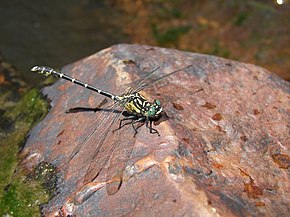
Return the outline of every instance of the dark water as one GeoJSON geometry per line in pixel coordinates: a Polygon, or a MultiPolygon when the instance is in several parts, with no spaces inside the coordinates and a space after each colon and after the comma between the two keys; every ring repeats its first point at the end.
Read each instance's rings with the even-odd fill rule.
{"type": "Polygon", "coordinates": [[[250,0],[242,1],[228,0],[162,1],[150,1],[142,0],[136,1],[114,0],[0,0],[0,50],[5,60],[13,65],[20,71],[27,82],[34,84],[44,77],[34,75],[29,69],[34,65],[46,65],[58,68],[92,54],[102,49],[118,43],[134,43],[154,45],[214,55],[262,66],[284,78],[290,80],[289,68],[290,64],[289,58],[290,54],[289,43],[290,19],[289,12],[290,6],[289,2],[278,6],[275,0],[250,0]]]}
{"type": "Polygon", "coordinates": [[[27,1],[19,0],[0,0],[0,50],[6,61],[14,65],[22,74],[25,80],[33,84],[35,79],[40,79],[30,72],[30,68],[35,64],[47,65],[58,68],[82,58],[114,44],[124,42],[129,42],[129,37],[122,33],[122,23],[127,21],[123,20],[123,14],[107,1],[77,0],[31,0],[27,1]]]}

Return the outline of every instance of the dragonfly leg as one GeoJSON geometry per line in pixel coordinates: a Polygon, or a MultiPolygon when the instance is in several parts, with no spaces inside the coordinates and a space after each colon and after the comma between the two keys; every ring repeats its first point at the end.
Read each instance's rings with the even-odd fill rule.
{"type": "Polygon", "coordinates": [[[150,129],[150,133],[154,134],[158,134],[158,136],[160,136],[159,132],[155,129],[152,126],[152,120],[147,120],[147,118],[142,116],[143,117],[134,116],[136,115],[133,115],[129,116],[120,120],[118,128],[112,131],[114,132],[129,124],[131,124],[135,132],[134,134],[134,138],[137,135],[138,131],[139,128],[144,125],[144,122],[146,123],[146,128],[150,129]],[[143,124],[136,126],[136,124],[141,123],[143,122],[143,124]],[[123,124],[122,124],[124,121],[129,121],[123,124]]]}
{"type": "Polygon", "coordinates": [[[133,128],[135,131],[134,137],[137,135],[138,131],[137,131],[140,127],[144,125],[145,117],[139,117],[138,119],[131,122],[131,124],[133,128]],[[139,125],[136,127],[133,125],[138,123],[142,122],[144,123],[140,125],[139,125]]]}
{"type": "Polygon", "coordinates": [[[154,121],[146,119],[146,126],[149,130],[150,128],[150,133],[155,134],[155,133],[159,135],[157,136],[160,136],[159,132],[155,129],[152,127],[152,122],[154,121]],[[148,125],[149,122],[149,127],[148,125]]]}
{"type": "Polygon", "coordinates": [[[132,124],[133,121],[136,120],[137,116],[133,115],[129,116],[120,120],[119,125],[120,126],[116,129],[112,131],[114,132],[120,129],[129,124],[132,124]],[[124,121],[128,121],[126,120],[131,120],[127,122],[123,124],[121,123],[124,121]]]}

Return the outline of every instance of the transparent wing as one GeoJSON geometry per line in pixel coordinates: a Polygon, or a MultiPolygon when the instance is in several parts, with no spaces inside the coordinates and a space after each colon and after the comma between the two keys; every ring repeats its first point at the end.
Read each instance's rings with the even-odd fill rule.
{"type": "Polygon", "coordinates": [[[120,119],[121,114],[122,116],[122,111],[118,114],[117,114],[113,117],[107,122],[106,121],[106,126],[103,126],[104,130],[102,131],[102,135],[95,136],[90,138],[90,143],[93,144],[96,142],[100,144],[97,146],[92,154],[92,161],[90,161],[87,172],[86,173],[84,179],[84,183],[90,182],[97,178],[98,176],[105,167],[108,161],[112,156],[112,152],[114,149],[116,145],[116,141],[119,136],[119,131],[113,132],[115,128],[115,122],[120,119]],[[109,142],[107,138],[111,138],[109,142]]]}
{"type": "Polygon", "coordinates": [[[114,104],[100,111],[98,111],[94,114],[94,118],[90,125],[86,128],[86,132],[83,136],[84,140],[75,147],[66,164],[71,167],[70,164],[72,162],[75,169],[70,173],[75,173],[84,167],[88,166],[90,161],[94,160],[96,156],[101,148],[104,141],[111,127],[121,114],[121,112],[117,109],[120,107],[118,103],[114,103],[114,104]],[[88,163],[77,163],[82,161],[82,158],[85,158],[88,163]],[[82,165],[82,167],[79,166],[82,165]]]}
{"type": "Polygon", "coordinates": [[[161,67],[157,67],[150,72],[145,78],[141,78],[141,79],[132,83],[131,84],[135,85],[129,89],[129,93],[132,93],[139,92],[144,89],[153,85],[174,74],[180,71],[184,70],[193,66],[192,64],[187,66],[176,70],[168,74],[161,76],[162,77],[153,78],[154,74],[156,74],[157,70],[161,69],[159,68],[161,67]]]}
{"type": "Polygon", "coordinates": [[[149,85],[151,79],[150,78],[155,74],[158,69],[160,69],[160,67],[157,67],[150,72],[149,73],[145,78],[142,78],[136,81],[133,81],[129,86],[129,92],[132,93],[139,92],[138,89],[140,89],[140,91],[142,87],[142,89],[147,86],[148,86],[148,83],[149,85]]]}

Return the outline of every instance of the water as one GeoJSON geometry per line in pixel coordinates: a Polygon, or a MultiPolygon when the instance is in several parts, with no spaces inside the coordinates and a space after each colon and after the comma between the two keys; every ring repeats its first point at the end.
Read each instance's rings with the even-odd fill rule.
{"type": "Polygon", "coordinates": [[[58,69],[63,66],[117,43],[133,43],[146,44],[179,49],[225,57],[262,66],[290,81],[289,69],[290,65],[289,58],[290,54],[289,43],[289,12],[290,6],[289,2],[278,6],[275,1],[250,0],[246,1],[219,0],[215,1],[205,0],[194,1],[190,2],[185,0],[175,1],[140,1],[108,0],[47,0],[43,1],[31,0],[27,1],[15,0],[0,0],[0,49],[7,62],[11,63],[22,72],[24,78],[33,85],[37,82],[30,72],[30,67],[37,64],[53,66],[58,69]]]}
{"type": "Polygon", "coordinates": [[[50,0],[44,1],[32,0],[28,1],[16,0],[0,0],[0,50],[6,61],[12,63],[15,67],[21,71],[22,75],[29,84],[34,84],[40,79],[30,72],[30,67],[36,64],[51,65],[58,68],[75,61],[117,43],[129,43],[129,38],[123,32],[121,23],[126,21],[122,12],[106,1],[78,0],[50,0]]]}

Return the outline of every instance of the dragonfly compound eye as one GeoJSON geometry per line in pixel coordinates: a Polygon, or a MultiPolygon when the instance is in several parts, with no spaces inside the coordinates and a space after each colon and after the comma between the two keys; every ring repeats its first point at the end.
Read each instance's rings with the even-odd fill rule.
{"type": "Polygon", "coordinates": [[[156,112],[155,106],[154,108],[153,106],[149,108],[148,113],[149,118],[150,117],[155,116],[156,112]]]}
{"type": "Polygon", "coordinates": [[[161,104],[160,100],[154,100],[154,104],[160,106],[161,106],[161,104]]]}

